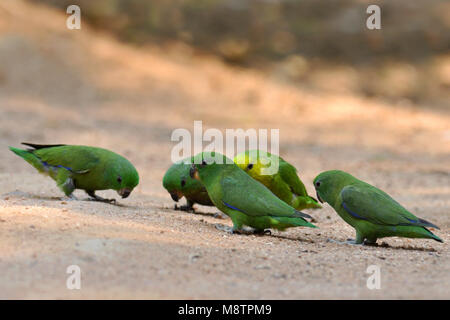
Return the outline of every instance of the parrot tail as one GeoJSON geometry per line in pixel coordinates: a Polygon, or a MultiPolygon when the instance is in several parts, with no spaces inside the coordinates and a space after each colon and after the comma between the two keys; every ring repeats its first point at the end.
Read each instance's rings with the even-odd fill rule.
{"type": "Polygon", "coordinates": [[[440,229],[439,227],[432,223],[423,219],[419,219],[421,218],[418,219],[420,223],[427,227],[431,227],[436,229],[440,229]]]}
{"type": "Polygon", "coordinates": [[[45,166],[39,158],[35,156],[32,152],[12,147],[9,147],[10,150],[22,158],[29,163],[40,172],[45,172],[46,170],[45,166]]]}
{"type": "Polygon", "coordinates": [[[309,215],[304,213],[297,210],[296,209],[294,216],[297,217],[312,219],[313,218],[309,215]]]}
{"type": "Polygon", "coordinates": [[[424,227],[424,228],[428,233],[428,234],[430,237],[432,239],[439,242],[443,243],[443,240],[431,232],[431,231],[424,227]]]}
{"type": "Polygon", "coordinates": [[[36,144],[24,142],[20,143],[26,146],[31,147],[30,151],[35,150],[46,148],[57,147],[62,146],[66,146],[63,144],[50,144],[46,145],[40,144],[36,144]]]}
{"type": "Polygon", "coordinates": [[[274,228],[280,229],[282,230],[287,227],[298,226],[302,226],[306,227],[317,228],[317,227],[304,219],[303,218],[294,216],[295,217],[271,217],[276,220],[281,224],[278,226],[274,226],[274,228]]]}

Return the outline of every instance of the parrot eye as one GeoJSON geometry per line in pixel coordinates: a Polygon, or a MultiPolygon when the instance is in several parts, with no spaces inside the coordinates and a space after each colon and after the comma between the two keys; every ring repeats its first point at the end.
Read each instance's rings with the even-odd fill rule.
{"type": "Polygon", "coordinates": [[[183,179],[182,181],[181,179],[181,186],[184,187],[186,183],[187,182],[183,179]]]}
{"type": "Polygon", "coordinates": [[[318,180],[315,184],[316,187],[320,187],[321,184],[318,180]]]}
{"type": "Polygon", "coordinates": [[[247,169],[250,170],[253,168],[253,164],[248,164],[247,169]]]}
{"type": "Polygon", "coordinates": [[[122,178],[120,176],[117,178],[117,182],[120,183],[122,182],[122,178]]]}

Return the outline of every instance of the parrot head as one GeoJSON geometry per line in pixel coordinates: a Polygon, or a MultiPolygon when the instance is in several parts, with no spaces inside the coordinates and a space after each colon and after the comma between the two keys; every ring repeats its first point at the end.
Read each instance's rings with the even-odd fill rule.
{"type": "Polygon", "coordinates": [[[263,169],[268,168],[273,164],[279,167],[278,163],[274,163],[274,161],[279,161],[278,157],[271,154],[265,151],[259,150],[251,150],[238,154],[234,159],[235,164],[243,170],[253,178],[259,181],[264,183],[266,179],[270,180],[272,174],[268,174],[263,171],[263,169]]]}
{"type": "Polygon", "coordinates": [[[110,166],[105,169],[105,176],[108,177],[109,183],[111,189],[116,190],[119,195],[123,198],[127,198],[138,184],[139,182],[139,176],[137,171],[133,165],[125,158],[121,158],[115,161],[113,166],[110,166]]]}
{"type": "Polygon", "coordinates": [[[186,189],[190,189],[193,181],[189,174],[191,165],[191,158],[187,158],[178,162],[174,164],[168,169],[163,178],[163,186],[169,193],[172,199],[176,202],[184,196],[186,189]]]}
{"type": "Polygon", "coordinates": [[[205,152],[197,154],[193,159],[192,164],[190,170],[190,174],[191,178],[202,181],[209,178],[209,177],[213,177],[221,170],[226,166],[235,166],[234,162],[226,156],[216,152],[205,152]]]}
{"type": "Polygon", "coordinates": [[[243,152],[237,155],[234,159],[235,164],[243,170],[247,172],[250,176],[255,177],[261,174],[260,173],[260,172],[262,164],[259,157],[263,157],[265,152],[257,150],[251,150],[243,152]]]}
{"type": "Polygon", "coordinates": [[[345,172],[338,170],[331,170],[320,173],[314,180],[314,186],[316,190],[317,197],[320,202],[326,202],[333,205],[342,189],[344,187],[354,178],[349,174],[345,172]]]}
{"type": "Polygon", "coordinates": [[[235,156],[234,161],[236,165],[240,168],[245,171],[249,171],[253,169],[257,160],[249,155],[249,151],[245,151],[235,156]]]}

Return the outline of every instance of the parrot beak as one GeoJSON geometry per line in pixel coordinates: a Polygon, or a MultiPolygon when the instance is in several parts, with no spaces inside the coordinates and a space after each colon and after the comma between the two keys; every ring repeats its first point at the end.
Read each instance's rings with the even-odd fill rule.
{"type": "Polygon", "coordinates": [[[316,191],[316,195],[318,200],[322,203],[323,203],[323,201],[320,197],[319,193],[316,191]]]}
{"type": "Polygon", "coordinates": [[[176,202],[178,202],[180,198],[178,192],[169,192],[172,199],[176,202]]]}
{"type": "Polygon", "coordinates": [[[127,198],[131,193],[132,190],[131,190],[127,188],[122,188],[124,189],[121,189],[117,191],[119,195],[123,198],[127,198]]]}
{"type": "Polygon", "coordinates": [[[191,168],[189,174],[190,172],[190,177],[197,180],[200,180],[200,178],[198,174],[198,171],[194,164],[193,164],[191,168]]]}

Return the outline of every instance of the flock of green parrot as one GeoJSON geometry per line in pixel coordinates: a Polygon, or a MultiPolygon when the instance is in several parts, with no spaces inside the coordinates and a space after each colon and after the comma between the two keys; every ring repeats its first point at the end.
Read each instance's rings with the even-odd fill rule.
{"type": "MultiPolygon", "coordinates": [[[[299,211],[305,209],[321,209],[320,203],[326,202],[336,211],[341,218],[356,230],[356,239],[344,242],[351,244],[375,244],[378,238],[394,236],[413,238],[427,238],[442,242],[440,238],[431,232],[428,227],[439,229],[436,225],[416,217],[383,191],[342,171],[333,170],[320,173],[313,181],[317,196],[317,200],[309,195],[294,166],[277,156],[260,150],[251,150],[239,154],[232,160],[221,154],[213,152],[203,152],[173,164],[164,175],[163,185],[175,202],[185,196],[187,205],[179,207],[175,204],[175,209],[191,211],[195,203],[207,206],[214,206],[231,218],[234,227],[220,227],[230,233],[266,233],[273,229],[282,230],[293,227],[317,227],[307,220],[312,216],[299,211]],[[275,162],[278,169],[274,173],[267,174],[267,168],[275,162]],[[251,227],[250,231],[243,226],[251,227]]],[[[22,143],[30,148],[25,150],[12,147],[9,149],[29,163],[40,172],[51,177],[66,196],[75,199],[72,192],[76,189],[84,190],[93,200],[114,203],[116,199],[105,199],[94,194],[98,190],[114,189],[123,198],[127,198],[139,182],[139,176],[134,166],[125,158],[111,151],[96,147],[69,145],[43,145],[22,143]]]]}

